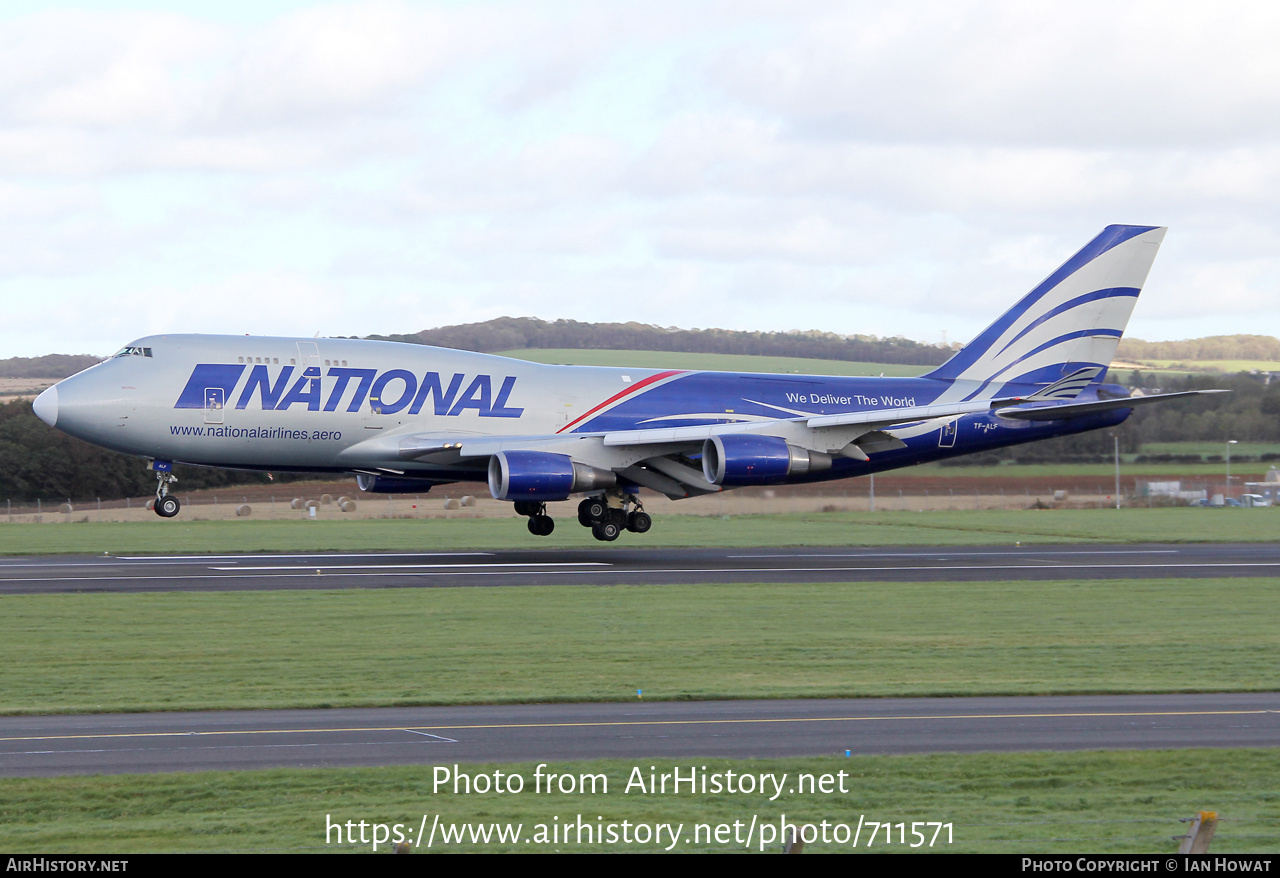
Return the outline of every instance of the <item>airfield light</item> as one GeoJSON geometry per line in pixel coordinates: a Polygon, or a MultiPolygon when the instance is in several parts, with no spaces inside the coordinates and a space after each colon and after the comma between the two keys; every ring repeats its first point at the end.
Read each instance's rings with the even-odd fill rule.
{"type": "Polygon", "coordinates": [[[1120,460],[1118,446],[1118,434],[1112,433],[1114,449],[1115,487],[1115,507],[1118,511],[1121,507],[1120,486],[1120,460]]]}

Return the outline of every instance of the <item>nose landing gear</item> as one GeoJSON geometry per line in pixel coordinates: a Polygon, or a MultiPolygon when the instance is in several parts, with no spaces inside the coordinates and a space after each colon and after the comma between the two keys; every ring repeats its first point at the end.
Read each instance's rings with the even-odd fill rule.
{"type": "Polygon", "coordinates": [[[153,506],[153,511],[159,516],[165,518],[173,518],[179,513],[181,506],[179,499],[175,496],[169,494],[169,487],[177,482],[177,478],[170,472],[164,471],[157,471],[157,477],[158,483],[155,500],[153,506]]]}

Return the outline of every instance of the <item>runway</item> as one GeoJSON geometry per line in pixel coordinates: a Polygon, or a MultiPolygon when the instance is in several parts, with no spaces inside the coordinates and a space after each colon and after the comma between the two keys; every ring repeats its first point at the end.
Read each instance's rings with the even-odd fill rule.
{"type": "Polygon", "coordinates": [[[248,555],[18,557],[0,560],[0,594],[303,589],[456,587],[584,584],[609,585],[775,582],[983,582],[995,580],[1032,580],[1036,581],[1267,576],[1280,574],[1280,543],[998,546],[843,549],[803,548],[745,550],[604,547],[578,550],[468,552],[268,554],[248,555]]]}
{"type": "Polygon", "coordinates": [[[414,764],[548,762],[603,758],[670,761],[704,758],[772,758],[818,755],[1054,750],[1280,746],[1280,693],[1172,695],[626,703],[333,710],[258,711],[0,718],[0,776],[14,776],[414,764]]]}
{"type": "MultiPolygon", "coordinates": [[[[448,763],[561,761],[613,757],[641,760],[987,751],[1280,746],[1280,693],[1237,694],[568,704],[343,710],[207,712],[0,718],[0,776],[448,763]]],[[[659,549],[604,547],[594,550],[5,558],[0,561],[0,594],[509,586],[558,584],[641,585],[759,582],[972,582],[1275,576],[1280,568],[1280,545],[1254,544],[997,546],[848,549],[659,549]]]]}

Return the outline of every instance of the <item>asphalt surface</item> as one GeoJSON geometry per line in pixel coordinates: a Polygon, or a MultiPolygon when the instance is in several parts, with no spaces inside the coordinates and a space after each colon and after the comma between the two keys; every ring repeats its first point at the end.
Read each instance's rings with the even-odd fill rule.
{"type": "Polygon", "coordinates": [[[23,557],[0,559],[0,594],[48,593],[507,586],[562,584],[640,584],[775,582],[967,582],[1001,580],[1076,580],[1274,576],[1280,573],[1280,544],[1000,546],[839,549],[826,548],[757,550],[609,548],[576,550],[422,553],[23,557]]]}
{"type": "MultiPolygon", "coordinates": [[[[610,757],[658,760],[844,754],[1205,747],[1280,746],[1280,693],[1234,694],[570,704],[392,709],[159,713],[128,715],[72,715],[0,718],[0,776],[247,769],[264,767],[552,761],[610,757]]],[[[956,582],[1018,580],[1193,578],[1216,576],[1275,576],[1280,568],[1280,545],[1254,544],[1017,546],[758,550],[608,548],[566,551],[253,555],[42,557],[0,559],[0,594],[298,589],[513,586],[551,584],[643,584],[741,582],[956,582]]]]}
{"type": "Polygon", "coordinates": [[[692,702],[569,704],[427,708],[214,712],[0,718],[0,776],[14,776],[405,764],[503,763],[615,758],[650,760],[652,765],[702,758],[775,758],[806,755],[881,754],[1054,750],[1280,746],[1280,693],[1246,694],[692,702]]]}

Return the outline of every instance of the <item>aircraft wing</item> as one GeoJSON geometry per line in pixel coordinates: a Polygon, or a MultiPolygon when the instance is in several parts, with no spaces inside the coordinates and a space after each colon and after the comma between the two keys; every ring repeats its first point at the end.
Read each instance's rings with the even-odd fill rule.
{"type": "Polygon", "coordinates": [[[348,450],[361,453],[366,468],[388,474],[399,475],[419,464],[446,467],[478,467],[494,455],[528,452],[562,455],[606,478],[609,472],[674,498],[721,491],[724,486],[710,481],[696,459],[710,439],[722,443],[730,437],[784,444],[808,466],[829,466],[832,454],[868,461],[871,453],[905,446],[893,432],[895,428],[953,419],[968,414],[992,413],[1000,417],[1026,421],[1058,420],[1224,390],[1204,390],[1075,402],[1082,376],[1072,375],[1029,396],[872,410],[850,413],[680,427],[665,427],[592,433],[515,436],[489,436],[459,433],[429,433],[379,437],[348,450]]]}
{"type": "MultiPolygon", "coordinates": [[[[829,468],[831,455],[838,454],[867,461],[871,452],[906,447],[901,440],[884,430],[888,427],[956,417],[968,413],[989,411],[991,400],[870,411],[830,416],[815,416],[683,427],[668,427],[583,434],[523,437],[475,437],[462,440],[457,453],[460,459],[483,459],[502,453],[535,451],[564,455],[581,464],[612,473],[674,499],[721,491],[726,486],[708,479],[704,468],[693,458],[704,453],[707,440],[726,441],[726,437],[756,438],[780,448],[804,462],[799,465],[829,468]]],[[[413,448],[420,439],[414,436],[403,441],[402,447],[413,448]]],[[[434,448],[434,439],[423,443],[434,448]]]]}

